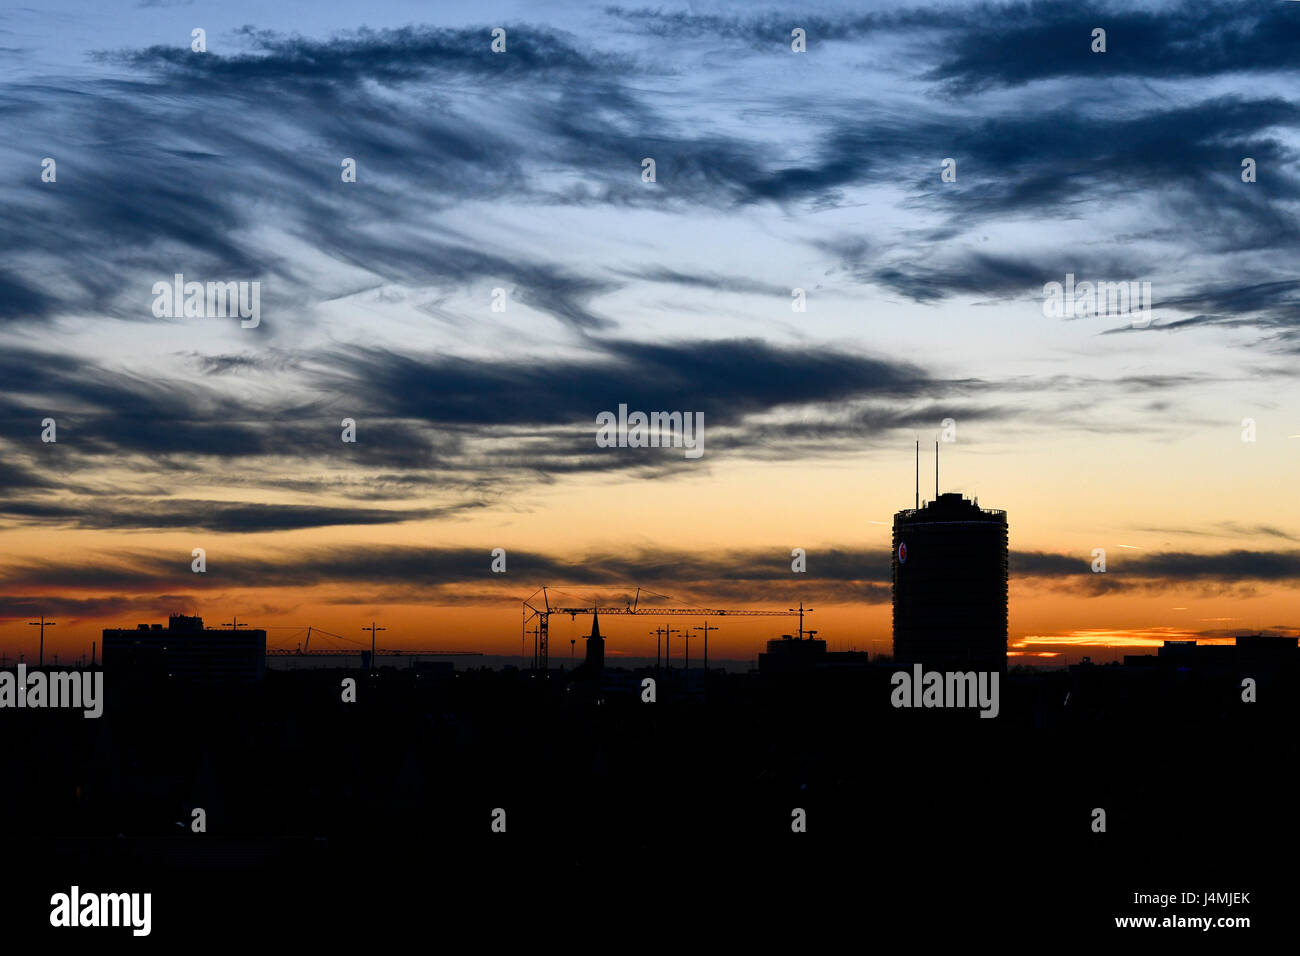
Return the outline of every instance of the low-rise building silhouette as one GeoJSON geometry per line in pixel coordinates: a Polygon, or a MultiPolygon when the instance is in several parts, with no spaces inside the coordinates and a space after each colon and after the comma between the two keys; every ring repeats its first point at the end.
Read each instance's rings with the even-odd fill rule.
{"type": "Polygon", "coordinates": [[[766,651],[758,655],[758,667],[760,674],[767,675],[818,672],[866,667],[870,660],[870,655],[864,651],[828,651],[827,641],[810,636],[816,632],[810,631],[806,635],[783,635],[778,639],[769,640],[766,645],[766,651]]]}
{"type": "Polygon", "coordinates": [[[228,628],[206,628],[201,617],[172,614],[167,626],[141,624],[135,629],[105,629],[102,633],[104,670],[135,678],[170,679],[206,682],[249,681],[261,680],[265,672],[266,632],[260,629],[228,628]]]}
{"type": "Polygon", "coordinates": [[[1200,643],[1195,640],[1165,640],[1154,655],[1124,655],[1125,667],[1155,668],[1204,673],[1231,671],[1256,670],[1262,673],[1283,671],[1300,667],[1300,638],[1256,634],[1236,636],[1233,644],[1217,643],[1200,643]]]}

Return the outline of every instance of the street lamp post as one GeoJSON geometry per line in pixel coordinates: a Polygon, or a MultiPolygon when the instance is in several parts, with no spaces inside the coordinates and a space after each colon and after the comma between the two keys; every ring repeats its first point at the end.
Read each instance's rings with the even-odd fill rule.
{"type": "Polygon", "coordinates": [[[362,627],[363,631],[370,631],[372,635],[372,646],[371,669],[372,674],[377,673],[376,649],[375,644],[375,636],[376,632],[386,630],[384,627],[377,627],[373,620],[372,625],[368,627],[362,627]]]}
{"type": "Polygon", "coordinates": [[[38,622],[29,622],[29,626],[38,626],[41,628],[40,633],[40,647],[39,666],[43,666],[43,643],[44,630],[46,626],[55,626],[55,622],[46,620],[42,615],[38,622]]]}
{"type": "Polygon", "coordinates": [[[710,630],[715,631],[719,629],[717,626],[711,626],[706,619],[702,626],[696,626],[692,629],[702,631],[704,639],[703,665],[707,681],[707,646],[708,634],[710,630]]]}

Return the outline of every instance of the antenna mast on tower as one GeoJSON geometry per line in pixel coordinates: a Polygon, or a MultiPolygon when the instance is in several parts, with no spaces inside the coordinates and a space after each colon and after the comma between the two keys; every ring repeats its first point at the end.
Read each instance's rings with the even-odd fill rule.
{"type": "Polygon", "coordinates": [[[915,502],[915,508],[919,511],[919,438],[916,441],[916,469],[915,502]]]}

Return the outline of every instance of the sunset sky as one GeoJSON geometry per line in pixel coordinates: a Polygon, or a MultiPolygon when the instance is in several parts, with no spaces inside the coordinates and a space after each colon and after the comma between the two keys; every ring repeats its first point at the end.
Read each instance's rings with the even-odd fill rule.
{"type": "MultiPolygon", "coordinates": [[[[1028,663],[1108,658],[1165,640],[1264,631],[1300,635],[1300,277],[1299,3],[806,4],[727,11],[708,3],[623,7],[580,4],[387,2],[113,6],[57,1],[0,15],[0,651],[35,655],[37,615],[55,619],[46,650],[80,656],[103,628],[162,621],[175,610],[267,627],[274,647],[308,624],[359,639],[372,618],[387,628],[380,645],[519,653],[522,600],[543,584],[618,604],[628,583],[701,607],[785,609],[803,600],[831,647],[889,652],[889,522],[913,501],[913,442],[921,441],[921,497],[933,496],[933,444],[949,417],[957,439],[941,446],[940,485],[1008,512],[1011,548],[1010,646],[1028,663]],[[628,409],[704,413],[705,450],[597,447],[596,415],[628,409]],[[1046,317],[1043,286],[1070,274],[1088,282],[1150,281],[1155,305],[1149,326],[1128,316],[1046,317]],[[261,282],[260,325],[225,317],[156,318],[153,285],[185,280],[261,282]],[[791,573],[793,547],[807,549],[807,574],[791,573]],[[507,573],[489,570],[496,547],[507,549],[507,573]],[[356,420],[356,444],[341,442],[342,419],[356,420]],[[491,52],[492,28],[506,29],[506,52],[491,52]],[[191,572],[192,549],[206,550],[207,572],[191,572]],[[356,159],[357,182],[342,182],[342,159],[356,159]],[[806,31],[807,52],[791,52],[792,29],[806,31]],[[1094,548],[1106,549],[1107,572],[1091,572],[1094,548]],[[1107,52],[1090,51],[1096,27],[1106,29],[1107,52]],[[206,53],[191,50],[192,29],[206,30],[206,53]],[[44,418],[56,420],[57,442],[42,442],[44,418]]],[[[745,659],[793,623],[722,620],[709,655],[745,659]]],[[[654,654],[654,617],[601,619],[611,657],[654,654]]],[[[552,660],[590,624],[554,621],[552,660]]]]}

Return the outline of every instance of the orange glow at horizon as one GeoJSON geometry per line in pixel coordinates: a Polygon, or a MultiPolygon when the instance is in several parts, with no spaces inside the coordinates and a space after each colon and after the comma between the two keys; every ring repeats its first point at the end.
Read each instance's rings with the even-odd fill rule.
{"type": "MultiPolygon", "coordinates": [[[[49,652],[81,656],[104,628],[163,622],[169,612],[198,613],[211,625],[238,619],[268,629],[268,645],[291,649],[295,631],[311,624],[362,642],[361,627],[377,619],[389,647],[479,651],[504,656],[531,655],[531,638],[522,634],[520,601],[546,580],[518,571],[490,574],[490,549],[555,557],[576,565],[648,554],[698,555],[697,581],[631,581],[694,606],[784,609],[803,601],[818,609],[805,623],[833,648],[892,652],[888,587],[889,517],[899,506],[911,506],[912,456],[868,454],[811,469],[800,463],[717,460],[704,469],[659,481],[579,476],[530,488],[504,507],[465,512],[457,517],[384,526],[321,527],[273,533],[234,534],[16,527],[0,530],[0,582],[7,566],[32,565],[31,584],[5,590],[39,614],[45,598],[95,609],[81,613],[44,612],[60,623],[45,634],[49,652]],[[300,555],[331,557],[349,549],[388,547],[481,550],[482,579],[442,582],[431,568],[427,579],[349,581],[322,574],[275,586],[225,585],[223,575],[248,563],[291,570],[300,555]],[[771,552],[775,568],[789,569],[790,547],[807,549],[808,575],[790,573],[744,583],[712,571],[709,557],[743,549],[771,552]],[[828,550],[845,546],[875,555],[858,582],[816,578],[820,561],[828,550]],[[61,587],[42,585],[42,568],[56,574],[65,567],[124,574],[119,584],[72,581],[61,587]],[[170,569],[153,579],[129,577],[130,562],[142,554],[170,569]],[[201,544],[207,551],[207,574],[190,573],[190,551],[201,544]]],[[[1168,581],[1125,577],[1126,563],[1159,551],[1187,551],[1186,540],[1161,531],[1139,537],[1133,527],[1183,524],[1179,514],[1212,513],[1216,501],[1240,501],[1234,521],[1265,524],[1282,489],[1256,468],[1229,469],[1210,487],[1196,467],[1205,450],[1196,442],[1166,450],[1162,467],[1199,478],[1170,496],[1167,481],[1126,485],[1122,501],[1111,484],[1089,480],[1097,448],[991,446],[945,458],[945,489],[990,491],[981,504],[1008,510],[1012,552],[1043,552],[1077,560],[1081,573],[1071,578],[1015,576],[1010,584],[1009,647],[1020,660],[1074,661],[1083,651],[1099,657],[1174,639],[1225,640],[1235,633],[1295,628],[1295,588],[1287,581],[1168,581]],[[1085,574],[1093,546],[1110,546],[1108,573],[1085,574]],[[1058,505],[1063,497],[1075,503],[1068,513],[1058,505]]],[[[797,618],[713,618],[709,657],[751,661],[765,642],[797,629],[797,618]]],[[[658,619],[601,617],[611,658],[654,656],[658,619]]],[[[1151,466],[1146,444],[1120,434],[1106,437],[1108,468],[1129,464],[1134,475],[1151,466]]],[[[0,622],[0,651],[33,655],[38,631],[16,615],[0,622]]],[[[570,622],[552,617],[552,658],[559,660],[569,639],[586,637],[589,621],[570,622]]],[[[1201,545],[1204,551],[1270,547],[1274,542],[1259,536],[1201,545]]],[[[190,490],[197,496],[221,498],[216,487],[190,490]]],[[[962,434],[977,442],[977,425],[962,434]]],[[[325,496],[320,504],[347,503],[325,496]]]]}

